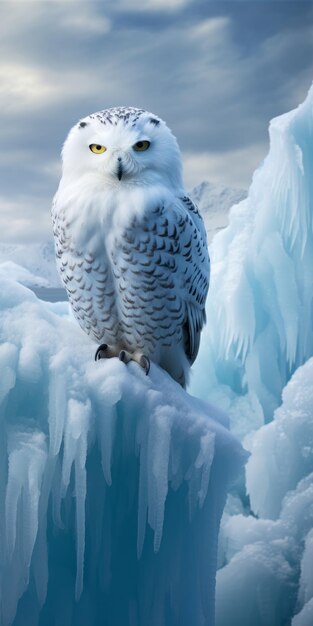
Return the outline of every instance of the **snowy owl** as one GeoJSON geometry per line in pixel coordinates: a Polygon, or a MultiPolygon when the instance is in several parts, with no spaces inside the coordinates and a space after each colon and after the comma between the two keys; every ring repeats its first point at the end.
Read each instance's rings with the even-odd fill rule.
{"type": "Polygon", "coordinates": [[[183,189],[180,151],[176,139],[162,119],[142,109],[120,107],[100,111],[82,119],[70,131],[62,150],[63,170],[59,187],[54,199],[52,209],[57,265],[74,313],[82,329],[99,344],[95,359],[117,356],[124,362],[135,361],[148,373],[151,360],[158,364],[183,386],[187,383],[189,370],[197,355],[201,330],[205,321],[205,304],[209,283],[210,264],[204,225],[196,206],[183,189]]]}

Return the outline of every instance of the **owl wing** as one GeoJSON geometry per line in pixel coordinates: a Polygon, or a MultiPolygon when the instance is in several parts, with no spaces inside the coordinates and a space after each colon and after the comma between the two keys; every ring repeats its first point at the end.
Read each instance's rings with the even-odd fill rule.
{"type": "Polygon", "coordinates": [[[185,278],[183,289],[183,295],[186,306],[186,313],[184,327],[185,351],[188,358],[191,364],[195,361],[198,353],[200,341],[201,331],[206,320],[205,307],[205,303],[209,287],[210,273],[210,263],[205,226],[197,207],[188,196],[184,196],[181,201],[187,213],[186,226],[182,234],[182,241],[187,253],[183,251],[182,256],[184,266],[183,271],[185,278]]]}
{"type": "Polygon", "coordinates": [[[188,197],[184,196],[162,203],[145,212],[144,216],[134,218],[120,241],[116,241],[113,257],[115,268],[115,276],[118,281],[125,318],[130,318],[136,322],[139,340],[141,335],[148,335],[153,325],[154,336],[163,341],[170,340],[172,345],[183,340],[186,354],[191,364],[195,360],[199,348],[200,334],[205,321],[205,302],[209,286],[210,264],[205,227],[202,219],[195,205],[188,197]]]}

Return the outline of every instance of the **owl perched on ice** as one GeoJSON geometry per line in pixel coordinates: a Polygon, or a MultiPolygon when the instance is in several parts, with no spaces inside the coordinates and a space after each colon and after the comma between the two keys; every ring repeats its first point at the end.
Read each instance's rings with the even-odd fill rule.
{"type": "Polygon", "coordinates": [[[117,356],[126,363],[131,360],[137,361],[148,373],[151,360],[157,363],[182,385],[187,385],[189,368],[197,356],[201,330],[205,321],[205,302],[208,290],[210,265],[204,224],[195,205],[183,190],[180,152],[176,139],[164,122],[158,117],[141,109],[120,107],[101,111],[85,118],[72,128],[63,147],[63,174],[52,208],[57,264],[75,316],[83,330],[100,345],[96,353],[96,358],[117,356]]]}

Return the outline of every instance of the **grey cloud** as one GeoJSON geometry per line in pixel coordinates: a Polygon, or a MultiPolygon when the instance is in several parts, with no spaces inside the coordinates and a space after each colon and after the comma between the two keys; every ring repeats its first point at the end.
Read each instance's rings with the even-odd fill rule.
{"type": "MultiPolygon", "coordinates": [[[[304,98],[312,79],[313,15],[308,3],[294,3],[301,7],[295,19],[294,7],[290,2],[268,3],[265,10],[254,3],[213,3],[196,1],[192,3],[174,3],[157,10],[155,1],[144,11],[135,3],[104,4],[99,2],[81,3],[36,3],[30,12],[31,3],[0,3],[0,12],[3,28],[3,36],[0,43],[0,76],[4,75],[0,123],[1,149],[0,159],[1,195],[11,200],[25,203],[23,219],[33,220],[32,197],[48,206],[58,181],[57,166],[61,146],[70,127],[80,118],[96,110],[120,104],[140,106],[161,115],[176,134],[183,150],[195,164],[197,155],[208,155],[202,162],[208,164],[207,178],[217,177],[217,168],[222,166],[224,153],[228,164],[235,163],[233,154],[244,154],[247,160],[245,176],[243,164],[238,174],[238,186],[251,175],[248,154],[257,154],[256,146],[266,145],[268,123],[270,118],[295,106],[304,98]]],[[[226,167],[218,177],[219,182],[230,183],[226,167]]],[[[236,172],[232,172],[231,185],[235,184],[236,172]]]]}

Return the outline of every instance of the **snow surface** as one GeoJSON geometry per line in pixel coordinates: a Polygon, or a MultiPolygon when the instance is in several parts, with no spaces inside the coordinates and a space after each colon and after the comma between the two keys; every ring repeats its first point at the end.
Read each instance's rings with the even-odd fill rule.
{"type": "Polygon", "coordinates": [[[218,530],[229,484],[233,481],[246,456],[237,440],[227,430],[227,417],[223,412],[189,395],[165,373],[153,364],[148,378],[137,364],[125,365],[116,359],[94,362],[95,346],[69,317],[64,303],[48,304],[40,301],[29,289],[0,276],[0,368],[1,453],[0,492],[0,625],[116,626],[212,626],[214,622],[214,595],[218,530]]]}
{"type": "Polygon", "coordinates": [[[255,175],[247,198],[231,209],[229,226],[215,237],[211,245],[212,275],[207,310],[207,323],[198,359],[193,369],[191,392],[216,403],[229,413],[232,432],[237,434],[251,453],[244,476],[237,482],[227,503],[222,521],[219,545],[219,570],[217,575],[216,626],[313,626],[313,314],[313,86],[305,102],[295,110],[272,121],[270,127],[270,148],[268,156],[255,175]]]}

